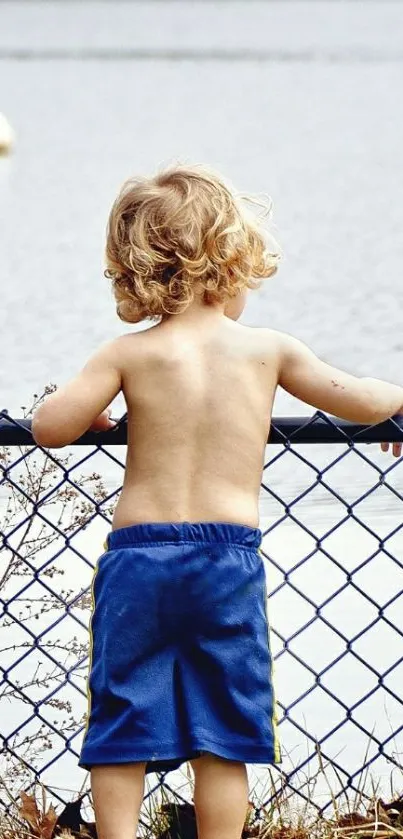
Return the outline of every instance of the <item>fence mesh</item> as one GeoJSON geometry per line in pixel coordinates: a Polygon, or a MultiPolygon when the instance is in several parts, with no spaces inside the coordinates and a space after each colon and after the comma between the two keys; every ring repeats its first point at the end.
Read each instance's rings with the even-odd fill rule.
{"type": "MultiPolygon", "coordinates": [[[[371,428],[345,423],[318,412],[313,417],[273,419],[262,480],[260,501],[263,557],[268,581],[268,603],[283,764],[273,772],[277,782],[307,801],[311,796],[311,782],[323,761],[330,763],[339,783],[336,797],[361,788],[363,775],[378,766],[399,768],[403,741],[403,597],[401,461],[364,447],[371,442],[403,439],[402,428],[397,418],[371,428]]],[[[2,772],[27,790],[37,777],[60,803],[70,799],[66,779],[78,778],[77,762],[85,724],[91,579],[122,483],[126,434],[124,422],[113,435],[88,433],[67,450],[45,450],[33,444],[29,420],[12,419],[5,410],[0,417],[2,524],[2,559],[0,571],[0,733],[3,743],[2,772]]],[[[186,800],[186,794],[172,789],[170,775],[159,774],[147,795],[163,788],[186,800]]],[[[328,793],[317,806],[322,812],[334,797],[328,793]]]]}

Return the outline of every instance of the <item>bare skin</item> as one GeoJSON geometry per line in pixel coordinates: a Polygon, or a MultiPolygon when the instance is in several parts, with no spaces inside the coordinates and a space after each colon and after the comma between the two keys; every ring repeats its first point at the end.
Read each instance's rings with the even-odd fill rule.
{"type": "Polygon", "coordinates": [[[261,330],[246,328],[223,316],[200,332],[183,325],[165,324],[127,337],[122,362],[122,384],[128,411],[128,449],[123,489],[113,517],[113,529],[141,522],[164,521],[223,521],[258,527],[258,499],[264,455],[278,373],[278,358],[275,345],[269,350],[261,330]]]}
{"type": "MultiPolygon", "coordinates": [[[[157,326],[143,332],[124,335],[101,348],[73,381],[49,397],[34,415],[33,434],[38,444],[51,447],[69,445],[90,427],[101,431],[114,427],[107,407],[122,389],[128,410],[128,449],[124,484],[113,518],[113,528],[154,521],[223,521],[257,527],[259,490],[275,392],[279,384],[296,397],[324,411],[359,423],[374,424],[403,411],[403,388],[371,378],[356,378],[321,361],[300,341],[273,330],[244,327],[236,322],[244,307],[244,294],[224,305],[208,307],[197,298],[183,315],[173,316],[157,326]]],[[[247,812],[248,790],[245,765],[207,754],[191,762],[195,775],[195,803],[199,839],[239,839],[247,812]]],[[[91,780],[99,839],[133,839],[143,798],[145,763],[92,767],[91,780]]],[[[393,455],[400,456],[402,444],[393,444],[393,455]]]]}
{"type": "MultiPolygon", "coordinates": [[[[224,760],[212,754],[205,754],[190,762],[195,776],[194,800],[198,839],[240,839],[247,814],[249,793],[246,767],[243,763],[224,760]]],[[[145,763],[94,766],[91,771],[91,785],[99,839],[132,839],[136,836],[139,814],[144,794],[145,763]]]]}

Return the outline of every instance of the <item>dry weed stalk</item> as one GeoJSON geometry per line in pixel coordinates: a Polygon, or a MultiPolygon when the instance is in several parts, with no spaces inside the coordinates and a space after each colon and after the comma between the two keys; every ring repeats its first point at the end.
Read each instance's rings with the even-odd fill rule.
{"type": "MultiPolygon", "coordinates": [[[[8,493],[1,525],[4,541],[0,571],[0,587],[3,593],[11,593],[9,603],[0,623],[0,656],[13,656],[11,665],[0,683],[0,706],[6,719],[9,703],[27,706],[27,718],[36,707],[54,711],[54,727],[68,738],[84,723],[84,713],[78,717],[69,699],[61,697],[57,691],[65,686],[65,671],[73,671],[82,682],[85,694],[86,662],[89,641],[74,634],[67,639],[48,637],[40,630],[48,614],[50,624],[61,613],[66,613],[69,607],[84,611],[89,609],[91,600],[89,591],[84,590],[78,594],[71,588],[60,588],[58,581],[66,572],[57,562],[60,545],[56,544],[61,537],[72,535],[85,528],[94,516],[94,511],[108,496],[100,473],[78,474],[74,471],[74,485],[66,480],[60,485],[60,479],[66,479],[73,455],[58,453],[57,459],[48,451],[30,446],[0,447],[0,467],[3,474],[2,488],[8,493]],[[22,677],[14,674],[13,665],[35,646],[35,655],[43,654],[33,673],[28,667],[22,677]],[[55,527],[48,524],[39,514],[44,515],[55,527]]],[[[53,748],[56,732],[38,717],[34,731],[23,728],[5,741],[3,756],[3,771],[10,789],[15,791],[31,782],[32,770],[39,769],[41,754],[53,748]]],[[[57,388],[50,383],[40,397],[36,393],[30,408],[22,407],[24,419],[28,419],[47,395],[57,388]]],[[[102,510],[106,517],[112,516],[114,505],[103,504],[102,510]]]]}

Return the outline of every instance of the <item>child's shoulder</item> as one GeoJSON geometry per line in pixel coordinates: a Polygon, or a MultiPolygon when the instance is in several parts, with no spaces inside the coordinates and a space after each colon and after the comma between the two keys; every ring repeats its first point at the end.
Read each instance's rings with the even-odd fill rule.
{"type": "Polygon", "coordinates": [[[145,333],[150,330],[142,330],[136,332],[124,333],[106,341],[102,344],[99,351],[101,351],[111,357],[122,357],[123,354],[132,352],[135,347],[137,351],[142,346],[144,346],[145,333]]]}
{"type": "Polygon", "coordinates": [[[279,356],[282,356],[287,353],[292,345],[298,342],[289,334],[281,331],[266,327],[252,327],[253,332],[258,335],[263,345],[267,350],[268,352],[275,353],[279,356]]]}
{"type": "Polygon", "coordinates": [[[114,369],[120,372],[124,369],[128,360],[133,358],[133,356],[140,357],[142,343],[139,339],[140,333],[126,333],[103,342],[98,347],[91,356],[87,363],[86,367],[99,372],[106,369],[114,369]]]}

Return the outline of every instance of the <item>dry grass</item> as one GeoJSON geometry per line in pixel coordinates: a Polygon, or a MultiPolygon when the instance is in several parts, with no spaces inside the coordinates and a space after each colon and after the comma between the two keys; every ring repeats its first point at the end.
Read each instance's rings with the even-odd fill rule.
{"type": "MultiPolygon", "coordinates": [[[[259,801],[251,789],[249,808],[241,839],[403,839],[403,794],[394,792],[393,772],[390,777],[391,800],[386,801],[378,795],[376,783],[371,779],[372,794],[368,794],[368,771],[362,772],[355,791],[348,797],[339,778],[339,790],[331,784],[329,775],[337,773],[330,761],[326,766],[318,748],[319,766],[317,774],[298,786],[298,792],[291,789],[280,775],[268,770],[269,785],[259,801]],[[323,813],[313,798],[318,777],[325,778],[332,804],[323,813]],[[263,806],[262,800],[270,803],[263,806]]],[[[57,813],[52,804],[48,804],[46,789],[36,780],[33,795],[28,795],[22,790],[16,799],[9,791],[5,782],[0,779],[0,784],[9,804],[8,812],[0,810],[0,839],[70,839],[75,836],[84,839],[97,839],[95,824],[85,820],[81,813],[82,800],[90,793],[79,793],[71,803],[57,813]]],[[[198,839],[193,803],[161,786],[157,794],[152,792],[144,801],[139,835],[147,839],[198,839]]],[[[192,792],[193,779],[189,771],[185,783],[192,792]]]]}

